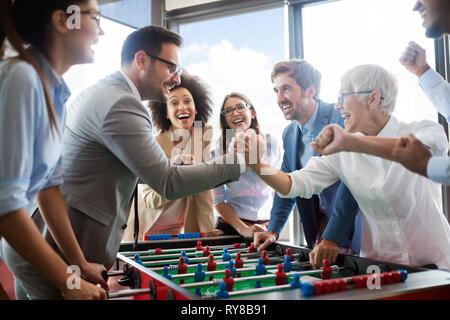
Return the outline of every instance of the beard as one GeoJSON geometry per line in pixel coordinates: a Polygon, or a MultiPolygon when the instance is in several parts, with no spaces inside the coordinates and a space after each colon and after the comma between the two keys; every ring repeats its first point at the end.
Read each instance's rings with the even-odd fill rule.
{"type": "Polygon", "coordinates": [[[439,22],[435,22],[428,28],[427,28],[425,33],[426,37],[431,38],[438,38],[442,36],[444,32],[443,33],[443,29],[440,23],[439,22]]]}

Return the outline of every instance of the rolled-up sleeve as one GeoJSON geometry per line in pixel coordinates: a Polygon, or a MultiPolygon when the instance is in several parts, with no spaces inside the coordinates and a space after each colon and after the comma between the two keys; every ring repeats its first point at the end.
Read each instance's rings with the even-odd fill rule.
{"type": "Polygon", "coordinates": [[[213,206],[215,206],[226,201],[226,186],[224,185],[222,185],[212,190],[212,194],[213,206]]]}
{"type": "Polygon", "coordinates": [[[450,122],[450,84],[439,74],[435,71],[429,68],[419,79],[419,83],[422,88],[429,99],[439,112],[450,122]]]}
{"type": "Polygon", "coordinates": [[[417,123],[413,129],[412,133],[425,145],[429,147],[431,152],[433,156],[438,156],[438,157],[446,155],[448,151],[448,140],[444,130],[443,126],[434,122],[428,120],[424,120],[417,123]]]}
{"type": "Polygon", "coordinates": [[[331,164],[335,155],[329,156],[313,157],[309,160],[305,168],[289,173],[292,182],[290,191],[287,195],[277,194],[283,198],[292,198],[299,197],[309,199],[315,194],[319,194],[324,189],[339,180],[339,177],[336,173],[331,164]]]}
{"type": "Polygon", "coordinates": [[[427,165],[427,176],[432,180],[441,183],[446,184],[450,184],[450,158],[445,156],[443,157],[431,157],[427,165]]]}
{"type": "Polygon", "coordinates": [[[11,69],[0,76],[0,146],[1,154],[0,177],[0,216],[26,206],[30,201],[27,197],[33,167],[34,141],[34,131],[41,116],[40,111],[44,109],[42,98],[39,92],[40,84],[32,67],[25,63],[21,62],[15,64],[11,69]]]}
{"type": "Polygon", "coordinates": [[[60,158],[56,167],[52,175],[44,188],[44,189],[47,188],[55,186],[59,186],[63,184],[63,174],[61,166],[62,166],[62,159],[60,158]]]}

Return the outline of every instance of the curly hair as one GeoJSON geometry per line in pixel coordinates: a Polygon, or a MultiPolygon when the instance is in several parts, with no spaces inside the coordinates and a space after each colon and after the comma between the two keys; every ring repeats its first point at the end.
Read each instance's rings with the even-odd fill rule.
{"type": "MultiPolygon", "coordinates": [[[[197,113],[195,117],[195,121],[201,121],[204,128],[212,113],[212,106],[213,104],[210,91],[209,86],[202,81],[199,77],[190,75],[184,70],[181,76],[181,83],[170,90],[173,91],[180,88],[186,88],[192,95],[197,113]]],[[[157,102],[150,102],[149,105],[152,115],[152,121],[156,128],[158,130],[162,133],[170,129],[172,125],[171,121],[167,118],[167,103],[157,102]]]]}

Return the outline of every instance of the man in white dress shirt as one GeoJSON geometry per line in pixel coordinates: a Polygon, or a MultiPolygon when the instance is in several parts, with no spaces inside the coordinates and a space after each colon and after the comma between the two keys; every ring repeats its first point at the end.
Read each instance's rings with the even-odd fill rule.
{"type": "MultiPolygon", "coordinates": [[[[361,210],[361,256],[395,263],[418,266],[433,264],[442,269],[450,269],[450,227],[443,214],[441,206],[440,185],[408,170],[398,163],[358,152],[376,151],[383,150],[385,145],[394,146],[398,138],[412,133],[436,156],[446,154],[448,149],[448,141],[442,126],[430,121],[421,121],[408,124],[401,122],[392,116],[397,96],[397,80],[381,66],[371,65],[362,65],[354,68],[345,73],[341,81],[341,92],[336,107],[345,119],[344,123],[345,131],[337,125],[330,125],[323,129],[312,146],[316,152],[330,155],[311,158],[306,167],[288,174],[280,171],[270,175],[261,175],[262,170],[275,170],[262,160],[256,164],[248,164],[264,181],[278,191],[281,197],[301,197],[308,198],[332,184],[340,178],[346,185],[358,203],[361,210]],[[338,152],[344,150],[357,152],[338,152]]],[[[252,153],[255,143],[247,143],[246,151],[252,153]]],[[[236,146],[244,143],[237,138],[236,146]]]]}

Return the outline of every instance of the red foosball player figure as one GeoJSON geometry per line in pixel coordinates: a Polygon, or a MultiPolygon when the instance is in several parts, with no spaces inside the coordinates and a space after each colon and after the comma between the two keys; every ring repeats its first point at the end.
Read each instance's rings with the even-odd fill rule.
{"type": "Polygon", "coordinates": [[[203,257],[206,257],[210,255],[210,248],[207,244],[205,247],[205,250],[203,250],[203,257]]]}
{"type": "Polygon", "coordinates": [[[201,241],[197,241],[197,246],[195,247],[196,251],[203,251],[202,243],[201,241]]]}
{"type": "MultiPolygon", "coordinates": [[[[214,263],[214,257],[211,253],[211,255],[209,255],[209,261],[207,263],[207,271],[215,271],[217,265],[215,261],[214,263]]],[[[214,277],[215,276],[210,276],[209,279],[209,281],[212,281],[214,277]]]]}
{"type": "MultiPolygon", "coordinates": [[[[185,260],[184,257],[180,257],[180,263],[178,265],[177,274],[186,274],[187,272],[188,266],[189,265],[185,264],[185,260]]],[[[184,279],[180,279],[180,284],[184,284],[184,279]]]]}
{"type": "Polygon", "coordinates": [[[225,277],[222,279],[223,281],[226,285],[226,290],[229,292],[233,291],[234,281],[234,280],[231,276],[231,271],[228,269],[226,269],[225,272],[225,277]]]}
{"type": "Polygon", "coordinates": [[[278,264],[277,267],[277,272],[275,272],[276,277],[275,279],[275,283],[278,287],[278,285],[282,285],[286,284],[286,278],[287,278],[286,274],[283,270],[283,266],[282,264],[278,264]]]}
{"type": "Polygon", "coordinates": [[[263,260],[263,264],[265,265],[269,265],[269,258],[267,256],[267,251],[265,250],[262,251],[262,256],[261,256],[263,260]]]}
{"type": "MultiPolygon", "coordinates": [[[[236,255],[235,264],[235,268],[237,269],[242,268],[244,264],[244,260],[241,258],[241,254],[239,251],[236,255]]],[[[237,273],[237,278],[240,278],[241,277],[241,273],[237,273]]]]}
{"type": "Polygon", "coordinates": [[[254,246],[254,245],[253,241],[248,249],[248,253],[252,253],[257,252],[257,250],[254,246]]]}
{"type": "Polygon", "coordinates": [[[321,277],[322,280],[326,280],[331,278],[332,269],[328,260],[329,259],[324,259],[323,262],[323,267],[322,265],[321,270],[323,270],[323,274],[322,272],[321,277]]]}
{"type": "Polygon", "coordinates": [[[286,253],[284,257],[288,256],[290,257],[290,261],[293,262],[294,260],[294,258],[292,254],[291,255],[291,250],[290,248],[286,248],[286,253]]]}

